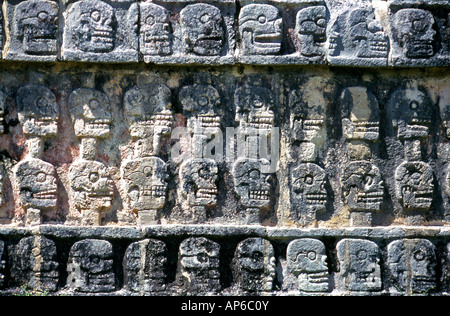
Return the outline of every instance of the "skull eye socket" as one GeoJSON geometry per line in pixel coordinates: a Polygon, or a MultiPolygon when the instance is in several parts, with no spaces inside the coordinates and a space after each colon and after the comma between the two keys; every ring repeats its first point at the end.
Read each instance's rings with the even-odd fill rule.
{"type": "Polygon", "coordinates": [[[257,251],[252,254],[251,255],[252,260],[255,262],[259,261],[263,258],[263,254],[261,252],[257,251]]]}
{"type": "Polygon", "coordinates": [[[45,22],[43,21],[47,20],[48,16],[48,13],[44,11],[42,11],[38,13],[37,17],[39,22],[45,22]]]}
{"type": "Polygon", "coordinates": [[[48,104],[48,100],[44,97],[41,97],[36,100],[36,105],[39,107],[47,107],[49,103],[48,104]]]}
{"type": "Polygon", "coordinates": [[[258,18],[258,22],[262,24],[265,24],[267,20],[266,16],[264,15],[260,15],[258,18]]]}
{"type": "Polygon", "coordinates": [[[155,22],[155,17],[151,15],[149,15],[146,20],[146,24],[151,25],[153,25],[155,22]]]}
{"type": "Polygon", "coordinates": [[[205,105],[209,104],[209,99],[208,97],[203,95],[204,96],[200,96],[197,100],[197,103],[201,106],[207,106],[205,105]]]}
{"type": "Polygon", "coordinates": [[[95,183],[99,180],[99,174],[96,172],[92,172],[91,174],[90,172],[89,178],[90,182],[95,183]]]}
{"type": "Polygon", "coordinates": [[[89,107],[92,109],[96,109],[98,108],[100,104],[98,100],[96,99],[91,99],[89,102],[89,107]]]}
{"type": "Polygon", "coordinates": [[[209,14],[206,13],[204,14],[200,17],[200,21],[203,23],[208,23],[206,22],[210,21],[211,17],[209,14]]]}
{"type": "Polygon", "coordinates": [[[101,17],[101,15],[100,11],[96,10],[95,10],[91,12],[91,17],[95,22],[99,22],[101,17]]]}
{"type": "Polygon", "coordinates": [[[326,21],[325,19],[320,17],[317,21],[316,19],[316,22],[315,22],[317,26],[324,27],[326,26],[326,21]]]}
{"type": "Polygon", "coordinates": [[[372,176],[370,175],[366,175],[365,177],[364,175],[363,182],[366,187],[374,185],[373,184],[373,180],[374,180],[372,176]]]}
{"type": "Polygon", "coordinates": [[[313,175],[306,175],[304,179],[304,183],[309,184],[307,185],[312,185],[314,183],[314,179],[313,175]]]}
{"type": "Polygon", "coordinates": [[[313,261],[316,260],[317,256],[316,252],[312,251],[311,251],[309,252],[308,252],[307,256],[309,260],[313,261]]]}
{"type": "Polygon", "coordinates": [[[206,166],[205,168],[201,168],[198,172],[198,174],[201,178],[206,179],[208,179],[210,175],[210,171],[206,166]]]}
{"type": "Polygon", "coordinates": [[[367,255],[368,256],[366,251],[365,250],[361,250],[356,253],[356,258],[359,260],[363,260],[367,259],[367,255]]]}
{"type": "Polygon", "coordinates": [[[253,106],[256,108],[261,108],[263,105],[264,104],[263,101],[260,96],[255,96],[253,100],[253,106]]]}
{"type": "Polygon", "coordinates": [[[415,260],[418,261],[422,261],[426,258],[426,254],[424,250],[422,249],[418,249],[420,250],[415,251],[413,257],[414,255],[415,260]]]}
{"type": "Polygon", "coordinates": [[[152,176],[153,174],[153,168],[151,167],[145,167],[143,171],[145,176],[148,177],[152,176]]]}
{"type": "Polygon", "coordinates": [[[46,181],[46,174],[42,172],[39,172],[36,176],[36,181],[42,183],[46,181]]]}
{"type": "Polygon", "coordinates": [[[250,170],[248,174],[250,179],[254,179],[255,180],[260,178],[260,174],[259,170],[255,169],[251,170],[250,170]]]}

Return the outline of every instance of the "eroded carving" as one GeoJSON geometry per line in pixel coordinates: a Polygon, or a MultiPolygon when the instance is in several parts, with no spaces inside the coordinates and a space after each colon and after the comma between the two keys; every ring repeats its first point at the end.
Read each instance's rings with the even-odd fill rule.
{"type": "Polygon", "coordinates": [[[185,289],[189,291],[202,293],[209,292],[215,292],[221,289],[220,281],[219,260],[220,246],[216,243],[203,237],[195,237],[184,240],[180,245],[179,250],[177,276],[177,284],[185,289]]]}
{"type": "Polygon", "coordinates": [[[248,4],[241,8],[239,16],[239,30],[241,41],[242,55],[273,55],[280,54],[283,35],[282,31],[283,23],[279,10],[274,6],[266,4],[248,4]]]}
{"type": "Polygon", "coordinates": [[[434,290],[437,285],[436,273],[435,269],[437,264],[436,259],[435,246],[429,241],[425,239],[404,239],[394,241],[389,244],[387,248],[388,254],[388,260],[387,264],[389,271],[392,283],[397,290],[406,291],[408,294],[426,292],[434,290]]]}
{"type": "Polygon", "coordinates": [[[17,41],[22,45],[16,46],[13,40],[11,49],[23,54],[36,55],[56,55],[58,51],[58,12],[59,8],[57,3],[53,1],[35,0],[30,0],[19,3],[15,8],[14,15],[14,32],[13,36],[17,37],[17,41]]]}
{"type": "Polygon", "coordinates": [[[328,16],[326,7],[322,5],[318,5],[300,9],[296,16],[296,29],[299,34],[300,44],[301,45],[300,50],[301,55],[308,57],[323,56],[324,54],[324,45],[326,41],[326,31],[328,16]]]}
{"type": "Polygon", "coordinates": [[[310,292],[327,292],[330,288],[330,279],[328,270],[327,257],[324,244],[319,240],[307,238],[297,239],[290,242],[287,248],[287,259],[288,269],[297,279],[296,288],[301,291],[310,292]]]}
{"type": "Polygon", "coordinates": [[[21,239],[14,249],[11,255],[11,276],[16,284],[29,287],[35,290],[42,291],[56,291],[59,277],[59,265],[57,255],[57,249],[55,243],[51,240],[43,236],[34,236],[21,239]]]}
{"type": "Polygon", "coordinates": [[[131,243],[126,250],[124,260],[124,264],[125,284],[128,290],[133,292],[137,292],[142,294],[160,292],[166,289],[167,283],[167,248],[164,242],[154,239],[147,239],[140,241],[131,243]]]}
{"type": "Polygon", "coordinates": [[[290,175],[291,199],[291,203],[296,220],[306,221],[316,220],[316,213],[325,211],[326,209],[327,196],[326,183],[326,173],[321,167],[313,163],[302,163],[293,170],[290,175]]]}
{"type": "Polygon", "coordinates": [[[18,108],[18,117],[23,127],[24,134],[28,136],[36,136],[43,137],[56,136],[58,128],[59,110],[55,94],[49,89],[40,85],[26,85],[18,89],[16,100],[18,108]]]}
{"type": "Polygon", "coordinates": [[[70,250],[67,267],[68,276],[67,279],[67,286],[71,289],[81,292],[110,292],[116,289],[115,275],[113,269],[113,247],[108,241],[91,239],[87,239],[74,243],[70,250]]]}
{"type": "Polygon", "coordinates": [[[434,49],[436,31],[434,30],[435,20],[431,12],[422,9],[410,8],[406,8],[398,11],[393,17],[394,36],[402,50],[404,55],[409,58],[427,58],[432,57],[435,53],[435,47],[434,49]]]}
{"type": "Polygon", "coordinates": [[[372,241],[356,239],[343,239],[337,243],[337,252],[340,265],[340,275],[341,281],[345,288],[350,291],[380,291],[382,287],[380,261],[380,251],[378,246],[372,241]]]}
{"type": "Polygon", "coordinates": [[[183,28],[184,39],[187,46],[187,52],[202,56],[216,56],[221,54],[224,44],[224,27],[222,15],[220,9],[212,5],[203,3],[199,3],[197,4],[191,4],[182,9],[180,13],[180,18],[183,28]]]}
{"type": "Polygon", "coordinates": [[[273,283],[275,276],[275,260],[273,247],[269,241],[261,238],[248,238],[238,243],[233,260],[233,271],[234,281],[237,287],[245,291],[254,292],[271,291],[273,287],[273,283]]]}
{"type": "Polygon", "coordinates": [[[140,3],[140,51],[145,55],[159,55],[164,56],[172,54],[173,34],[170,20],[169,11],[163,7],[152,3],[140,3]]]}
{"type": "Polygon", "coordinates": [[[111,115],[109,98],[103,92],[89,88],[80,88],[73,91],[69,97],[69,105],[74,126],[75,134],[78,137],[106,138],[110,135],[111,115]]]}
{"type": "Polygon", "coordinates": [[[73,4],[69,9],[67,13],[67,31],[69,35],[64,40],[73,42],[76,48],[84,52],[100,53],[111,52],[115,46],[117,22],[114,8],[105,2],[97,0],[93,1],[81,0],[73,4]]]}

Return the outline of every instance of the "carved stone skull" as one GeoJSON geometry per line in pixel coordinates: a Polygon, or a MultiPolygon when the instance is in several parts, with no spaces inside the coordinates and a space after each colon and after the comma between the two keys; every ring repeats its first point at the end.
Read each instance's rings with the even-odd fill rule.
{"type": "Polygon", "coordinates": [[[203,158],[192,158],[194,159],[189,159],[183,162],[179,169],[181,197],[187,202],[189,206],[215,206],[217,201],[217,194],[218,194],[216,182],[218,177],[218,167],[215,160],[203,158]]]}
{"type": "Polygon", "coordinates": [[[242,43],[242,52],[246,55],[272,55],[280,53],[283,33],[282,31],[283,23],[278,9],[274,6],[266,4],[249,4],[242,7],[239,16],[239,31],[242,43]]]}
{"type": "Polygon", "coordinates": [[[154,239],[146,239],[130,244],[127,248],[124,259],[124,266],[125,282],[127,289],[133,292],[146,293],[151,293],[161,291],[166,288],[167,278],[167,247],[164,242],[154,239]]]}
{"type": "Polygon", "coordinates": [[[337,243],[337,252],[340,265],[340,278],[345,288],[351,291],[380,291],[382,287],[380,261],[380,251],[378,245],[371,241],[358,239],[343,239],[337,243]]]}
{"type": "Polygon", "coordinates": [[[52,1],[36,0],[29,0],[20,3],[15,7],[14,18],[17,28],[16,33],[18,38],[22,43],[22,49],[26,54],[41,55],[56,54],[58,50],[57,35],[58,37],[58,25],[57,21],[58,17],[58,4],[52,1]]]}
{"type": "Polygon", "coordinates": [[[434,189],[433,178],[433,173],[431,168],[427,163],[419,161],[410,162],[406,161],[398,166],[395,172],[395,187],[397,198],[404,208],[408,210],[428,210],[430,207],[432,202],[434,189]]]}
{"type": "MultiPolygon", "coordinates": [[[[302,163],[291,172],[291,194],[292,202],[296,212],[300,213],[308,208],[312,208],[316,211],[324,211],[326,207],[327,196],[327,192],[325,187],[326,183],[326,175],[324,170],[319,166],[313,163],[302,163]]],[[[299,213],[297,217],[301,217],[299,213]]]]}
{"type": "Polygon", "coordinates": [[[259,86],[250,85],[246,83],[235,91],[234,99],[236,106],[236,119],[239,123],[241,128],[268,129],[272,128],[274,124],[274,114],[273,110],[274,104],[274,97],[272,91],[267,88],[259,86]]]}
{"type": "Polygon", "coordinates": [[[41,210],[51,210],[56,208],[57,202],[57,193],[56,172],[54,166],[39,159],[33,159],[35,158],[22,161],[14,167],[14,174],[17,184],[17,189],[22,206],[26,209],[33,208],[41,210]]]}
{"type": "Polygon", "coordinates": [[[33,289],[41,291],[56,291],[59,278],[59,265],[57,257],[57,251],[55,243],[51,240],[42,236],[32,236],[21,239],[15,247],[11,257],[11,274],[13,279],[17,284],[29,286],[33,289]]]}
{"type": "Polygon", "coordinates": [[[316,56],[320,56],[324,54],[322,47],[326,40],[327,14],[327,10],[325,6],[318,5],[309,7],[299,10],[296,17],[296,28],[299,34],[301,45],[300,53],[304,56],[311,57],[316,56]]]}
{"type": "Polygon", "coordinates": [[[79,137],[106,138],[110,135],[111,116],[110,103],[108,97],[103,92],[88,88],[80,88],[73,91],[69,97],[69,106],[71,111],[72,121],[74,125],[75,135],[79,137]]]}
{"type": "Polygon", "coordinates": [[[183,108],[183,112],[186,116],[188,121],[187,124],[188,128],[195,130],[195,128],[212,129],[210,128],[216,129],[221,127],[221,102],[219,93],[212,85],[194,84],[195,85],[186,86],[182,88],[179,94],[180,101],[183,108]]]}
{"type": "Polygon", "coordinates": [[[423,138],[429,136],[429,127],[432,117],[431,112],[432,106],[430,100],[424,92],[416,89],[401,89],[394,92],[391,96],[388,102],[388,107],[391,112],[393,127],[397,130],[397,134],[400,139],[423,138]]]}
{"type": "Polygon", "coordinates": [[[72,39],[78,49],[85,52],[98,53],[103,53],[112,51],[115,46],[115,35],[117,24],[115,15],[115,11],[112,6],[102,1],[96,0],[83,0],[76,2],[69,8],[66,25],[69,27],[72,35],[72,39]]]}
{"type": "Polygon", "coordinates": [[[167,168],[165,162],[161,159],[157,157],[146,157],[128,161],[122,166],[123,179],[126,181],[126,190],[127,194],[126,203],[130,211],[155,210],[163,208],[166,200],[167,178],[167,168]]]}
{"type": "Polygon", "coordinates": [[[171,23],[169,17],[169,11],[163,7],[152,3],[140,3],[140,50],[145,55],[163,55],[163,56],[172,54],[172,34],[171,23]]]}
{"type": "Polygon", "coordinates": [[[169,134],[173,123],[171,95],[170,89],[166,85],[151,84],[140,87],[134,87],[126,92],[124,98],[124,104],[125,110],[130,127],[130,133],[132,137],[139,138],[146,138],[155,134],[164,135],[169,134]]]}
{"type": "Polygon", "coordinates": [[[326,263],[327,257],[324,244],[319,240],[308,238],[303,238],[291,241],[287,248],[287,260],[288,268],[291,272],[293,274],[298,277],[298,289],[302,291],[311,292],[325,292],[329,290],[329,275],[327,261],[326,263]]]}
{"type": "Polygon", "coordinates": [[[113,247],[109,242],[104,240],[86,239],[75,243],[70,249],[67,270],[68,273],[67,282],[68,287],[80,292],[109,292],[115,290],[116,286],[115,277],[113,270],[113,247]]]}
{"type": "Polygon", "coordinates": [[[205,292],[220,290],[221,287],[220,282],[219,261],[220,245],[203,237],[193,237],[185,240],[180,244],[177,277],[178,284],[191,291],[205,292]]]}
{"type": "Polygon", "coordinates": [[[408,293],[417,293],[424,292],[435,289],[437,285],[437,279],[435,270],[437,263],[435,246],[429,240],[423,239],[404,239],[394,241],[389,244],[387,248],[388,254],[388,261],[387,265],[393,282],[397,288],[408,293]]]}
{"type": "Polygon", "coordinates": [[[183,28],[184,38],[188,48],[188,52],[191,53],[202,56],[215,56],[220,55],[224,45],[224,28],[222,15],[220,10],[215,6],[203,3],[187,5],[180,13],[180,17],[183,28]]]}
{"type": "Polygon", "coordinates": [[[339,101],[341,106],[343,135],[348,140],[358,140],[377,141],[379,138],[379,129],[380,111],[377,99],[375,97],[366,87],[354,86],[343,90],[339,101]]]}
{"type": "Polygon", "coordinates": [[[235,283],[239,288],[250,292],[271,291],[273,287],[273,283],[275,276],[275,260],[273,247],[268,240],[260,238],[248,238],[238,243],[233,260],[233,269],[235,283]]]}
{"type": "Polygon", "coordinates": [[[247,208],[266,208],[270,205],[272,193],[272,186],[270,182],[271,178],[271,174],[267,172],[269,164],[269,160],[263,159],[240,158],[234,163],[232,173],[234,182],[235,190],[239,197],[242,205],[247,208]]]}
{"type": "Polygon", "coordinates": [[[428,11],[420,9],[406,8],[398,11],[393,17],[394,35],[403,51],[404,55],[409,58],[429,58],[435,54],[434,45],[436,31],[434,30],[435,20],[432,14],[428,11]]]}
{"type": "Polygon", "coordinates": [[[40,85],[27,85],[18,89],[16,100],[18,108],[18,116],[23,128],[24,134],[28,136],[56,136],[58,128],[59,110],[55,94],[49,89],[40,85]]]}
{"type": "Polygon", "coordinates": [[[79,210],[89,210],[98,212],[109,211],[112,207],[112,202],[114,195],[114,187],[107,168],[103,163],[96,161],[79,160],[71,165],[69,172],[71,192],[71,197],[73,205],[79,210]]]}
{"type": "Polygon", "coordinates": [[[374,211],[379,211],[383,202],[384,190],[384,184],[378,167],[368,161],[352,161],[344,167],[344,171],[341,180],[343,198],[351,211],[361,211],[365,210],[374,211]]]}

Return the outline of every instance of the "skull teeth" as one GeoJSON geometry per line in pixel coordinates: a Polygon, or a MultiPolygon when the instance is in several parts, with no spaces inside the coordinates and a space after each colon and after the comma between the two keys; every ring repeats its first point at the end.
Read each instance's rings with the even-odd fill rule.
{"type": "Polygon", "coordinates": [[[220,124],[221,118],[217,116],[199,116],[198,118],[202,127],[220,127],[220,124]]]}
{"type": "Polygon", "coordinates": [[[144,187],[142,193],[144,196],[161,197],[165,195],[166,190],[166,186],[164,185],[154,185],[152,186],[148,186],[144,187]]]}
{"type": "Polygon", "coordinates": [[[306,200],[307,204],[318,204],[322,205],[326,204],[327,199],[327,195],[325,194],[306,194],[306,200]]]}
{"type": "Polygon", "coordinates": [[[259,200],[269,200],[270,198],[270,191],[268,190],[250,190],[250,191],[249,195],[250,199],[259,200]]]}
{"type": "Polygon", "coordinates": [[[217,189],[208,189],[202,188],[197,191],[196,196],[198,198],[210,198],[215,197],[218,193],[217,189]]]}
{"type": "Polygon", "coordinates": [[[37,199],[56,199],[56,191],[54,190],[47,190],[42,192],[36,193],[32,196],[37,199]]]}

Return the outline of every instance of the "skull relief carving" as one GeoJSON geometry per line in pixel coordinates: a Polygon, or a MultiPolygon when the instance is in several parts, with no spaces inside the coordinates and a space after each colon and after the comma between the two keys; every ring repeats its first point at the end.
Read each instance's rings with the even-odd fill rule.
{"type": "Polygon", "coordinates": [[[167,272],[167,247],[164,242],[154,239],[145,239],[145,240],[134,242],[128,246],[125,253],[124,264],[125,283],[128,290],[141,293],[149,293],[161,291],[166,288],[167,272]]]}
{"type": "Polygon", "coordinates": [[[47,55],[56,54],[58,50],[57,40],[58,30],[58,25],[57,21],[58,13],[58,4],[52,1],[34,0],[30,0],[19,3],[16,7],[14,14],[14,19],[16,23],[17,30],[15,30],[17,38],[22,42],[22,49],[26,54],[39,55],[47,55]]]}
{"type": "Polygon", "coordinates": [[[343,239],[337,243],[337,252],[340,265],[340,275],[342,283],[348,291],[380,291],[382,287],[380,261],[380,251],[378,246],[372,241],[356,239],[343,239]]]}
{"type": "Polygon", "coordinates": [[[435,54],[434,48],[434,44],[436,32],[434,29],[435,21],[433,16],[429,11],[418,9],[407,8],[399,10],[393,17],[394,35],[403,51],[404,55],[409,58],[429,58],[435,54]]]}
{"type": "Polygon", "coordinates": [[[216,183],[218,175],[218,167],[216,161],[210,159],[194,158],[184,161],[180,167],[179,175],[180,177],[180,190],[181,198],[187,202],[189,206],[215,206],[217,201],[217,196],[218,192],[216,183]]]}
{"type": "Polygon", "coordinates": [[[395,180],[396,182],[395,187],[397,198],[405,209],[429,210],[432,202],[434,189],[433,178],[433,173],[431,168],[427,163],[419,161],[411,162],[406,161],[398,166],[395,172],[395,180]]]}
{"type": "Polygon", "coordinates": [[[69,104],[76,137],[107,138],[110,134],[111,116],[109,99],[103,92],[88,88],[79,88],[72,92],[69,98],[69,104]]]}
{"type": "Polygon", "coordinates": [[[221,289],[220,281],[219,262],[220,245],[203,237],[193,237],[185,240],[180,244],[177,277],[177,282],[188,290],[201,292],[208,291],[216,291],[221,289]]]}
{"type": "Polygon", "coordinates": [[[262,159],[240,158],[234,163],[232,173],[234,181],[235,190],[239,197],[242,205],[247,208],[266,208],[270,206],[272,191],[272,186],[270,182],[271,178],[271,174],[267,172],[270,164],[268,160],[262,159]]]}
{"type": "Polygon", "coordinates": [[[268,240],[260,238],[248,238],[238,243],[233,260],[233,269],[235,283],[240,289],[251,292],[271,291],[273,287],[273,283],[275,276],[275,260],[273,247],[268,240]]]}
{"type": "Polygon", "coordinates": [[[151,3],[140,3],[140,50],[145,55],[163,55],[163,56],[172,54],[172,34],[171,23],[169,17],[169,12],[164,7],[151,3]]]}
{"type": "Polygon", "coordinates": [[[161,159],[157,157],[147,157],[128,161],[122,167],[123,178],[126,183],[126,187],[127,197],[126,202],[129,210],[137,212],[144,210],[154,210],[163,208],[165,203],[167,184],[167,168],[165,162],[161,159]]]}
{"type": "Polygon", "coordinates": [[[79,160],[71,165],[69,172],[71,191],[72,204],[79,210],[89,210],[98,212],[107,211],[112,208],[112,202],[114,194],[114,187],[107,168],[102,162],[93,161],[79,160]]]}
{"type": "Polygon", "coordinates": [[[301,45],[300,53],[304,56],[311,57],[324,55],[323,46],[326,40],[327,12],[326,6],[312,6],[300,10],[297,14],[296,19],[296,28],[299,34],[301,45]]]}
{"type": "Polygon", "coordinates": [[[298,279],[298,288],[300,291],[313,292],[324,292],[328,291],[330,286],[329,281],[329,275],[327,261],[327,257],[324,244],[319,240],[307,238],[297,239],[289,243],[287,250],[287,260],[288,268],[298,279]]]}
{"type": "Polygon", "coordinates": [[[423,239],[404,239],[394,241],[388,245],[388,264],[389,271],[396,288],[409,293],[416,293],[425,292],[436,288],[437,282],[436,273],[435,269],[437,264],[436,253],[436,248],[429,240],[423,239]]]}
{"type": "Polygon", "coordinates": [[[326,183],[326,175],[324,170],[319,166],[313,163],[302,163],[291,172],[291,197],[293,206],[297,213],[297,217],[301,218],[301,212],[311,209],[317,212],[326,210],[327,192],[325,187],[326,183]]]}
{"type": "Polygon", "coordinates": [[[39,159],[32,158],[22,161],[14,167],[14,174],[17,184],[17,189],[22,206],[26,209],[33,208],[41,210],[51,210],[56,208],[57,202],[57,193],[56,172],[54,166],[39,159]]]}
{"type": "Polygon", "coordinates": [[[80,292],[109,292],[115,290],[116,286],[115,281],[115,276],[113,270],[113,247],[108,241],[91,239],[86,239],[75,243],[70,249],[67,270],[68,273],[67,282],[68,287],[80,292]]]}
{"type": "Polygon", "coordinates": [[[361,211],[365,210],[374,211],[379,211],[383,202],[384,190],[384,185],[379,168],[367,161],[353,161],[345,166],[341,181],[342,181],[342,193],[345,201],[351,211],[361,211]]]}
{"type": "Polygon", "coordinates": [[[281,48],[283,23],[278,9],[274,6],[266,4],[247,4],[241,10],[239,16],[239,31],[242,42],[242,51],[244,55],[274,55],[280,53],[281,48]]]}
{"type": "Polygon", "coordinates": [[[67,17],[67,23],[71,37],[65,39],[73,41],[78,49],[84,52],[100,53],[111,52],[115,46],[115,35],[117,24],[115,14],[115,10],[107,3],[97,0],[81,0],[73,4],[69,9],[67,17]]]}
{"type": "Polygon", "coordinates": [[[19,115],[18,113],[19,121],[22,123],[24,134],[30,136],[56,136],[58,128],[57,124],[59,116],[59,108],[57,103],[55,94],[49,89],[40,85],[27,85],[18,89],[16,98],[19,115]]]}
{"type": "Polygon", "coordinates": [[[202,56],[215,56],[220,55],[224,45],[224,28],[222,15],[220,10],[216,7],[208,4],[200,3],[188,5],[180,12],[180,17],[184,33],[184,38],[188,48],[188,52],[191,53],[202,56]]]}

